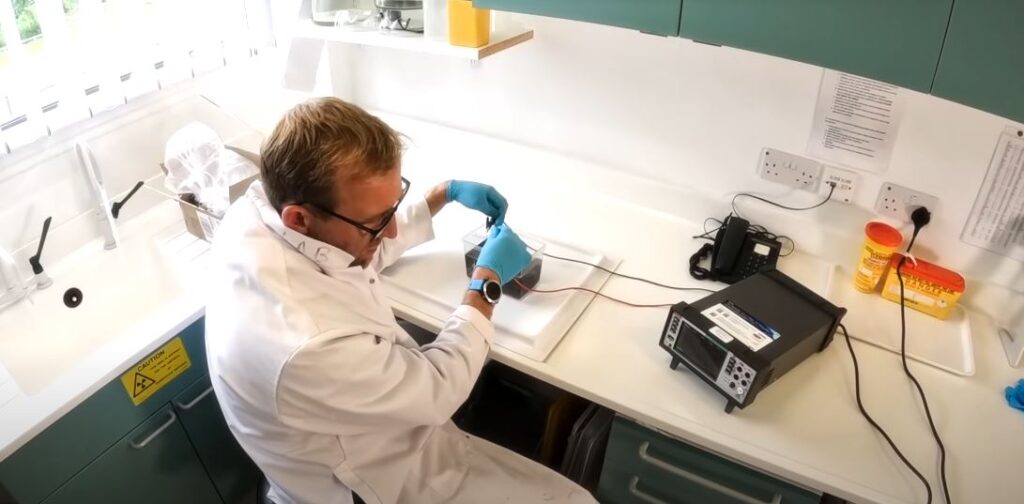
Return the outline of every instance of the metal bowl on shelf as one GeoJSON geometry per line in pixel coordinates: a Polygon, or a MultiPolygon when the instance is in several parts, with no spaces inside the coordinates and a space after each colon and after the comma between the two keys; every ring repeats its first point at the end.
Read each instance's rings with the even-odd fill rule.
{"type": "Polygon", "coordinates": [[[423,0],[375,0],[375,5],[378,10],[378,27],[381,31],[390,32],[400,32],[423,33],[423,0]]]}

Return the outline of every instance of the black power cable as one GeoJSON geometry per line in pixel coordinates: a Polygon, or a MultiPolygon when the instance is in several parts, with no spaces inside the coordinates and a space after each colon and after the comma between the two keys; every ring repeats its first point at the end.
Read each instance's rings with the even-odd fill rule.
{"type": "Polygon", "coordinates": [[[783,209],[795,211],[804,211],[814,209],[822,206],[830,201],[836,189],[836,183],[831,181],[826,183],[831,187],[826,197],[818,203],[807,207],[795,207],[784,205],[750,193],[739,193],[734,196],[731,202],[731,206],[733,214],[740,215],[736,206],[736,200],[741,197],[748,197],[771,205],[783,209]]]}
{"type": "MultiPolygon", "coordinates": [[[[901,349],[900,353],[903,370],[914,385],[921,399],[931,431],[940,451],[940,475],[946,504],[952,504],[946,473],[946,454],[945,447],[936,428],[925,393],[919,382],[909,369],[906,354],[906,318],[905,287],[902,273],[902,269],[908,256],[904,255],[897,265],[896,272],[900,287],[901,331],[901,349]]],[[[911,217],[914,227],[911,239],[906,250],[909,255],[920,230],[930,222],[931,213],[924,207],[919,207],[912,212],[911,217]]]]}
{"type": "Polygon", "coordinates": [[[697,287],[681,287],[668,285],[643,278],[622,274],[599,265],[576,259],[569,258],[553,255],[545,252],[543,255],[553,259],[571,262],[590,266],[608,273],[612,275],[653,285],[667,289],[683,291],[701,291],[711,293],[715,293],[716,291],[709,289],[697,287]]]}
{"type": "Polygon", "coordinates": [[[855,388],[855,395],[858,407],[861,413],[874,429],[882,435],[899,458],[925,486],[927,494],[927,503],[931,504],[932,500],[932,490],[930,485],[927,480],[919,470],[911,463],[897,446],[886,431],[871,417],[864,406],[861,398],[860,385],[860,376],[858,360],[853,348],[847,329],[840,323],[838,327],[842,330],[854,366],[855,388]]]}

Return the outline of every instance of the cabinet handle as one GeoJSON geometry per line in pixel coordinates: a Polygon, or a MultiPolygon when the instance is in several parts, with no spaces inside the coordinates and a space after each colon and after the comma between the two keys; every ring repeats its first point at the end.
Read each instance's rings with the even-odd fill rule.
{"type": "Polygon", "coordinates": [[[155,439],[160,434],[172,425],[176,420],[176,416],[171,409],[168,413],[169,419],[159,426],[156,430],[139,442],[134,441],[130,441],[131,446],[136,449],[142,449],[155,439]]]}
{"type": "Polygon", "coordinates": [[[628,490],[633,496],[642,501],[652,504],[669,504],[644,492],[638,488],[639,478],[640,477],[634,476],[630,479],[628,490]]]}
{"type": "Polygon", "coordinates": [[[182,410],[189,410],[202,400],[213,392],[213,387],[212,385],[195,398],[187,403],[181,403],[177,401],[174,402],[176,406],[182,410]]]}
{"type": "Polygon", "coordinates": [[[641,460],[672,474],[687,479],[708,489],[728,496],[736,500],[750,504],[782,504],[782,495],[776,492],[771,501],[763,501],[740,492],[673,465],[649,454],[650,442],[646,441],[641,444],[639,451],[639,456],[641,460]]]}

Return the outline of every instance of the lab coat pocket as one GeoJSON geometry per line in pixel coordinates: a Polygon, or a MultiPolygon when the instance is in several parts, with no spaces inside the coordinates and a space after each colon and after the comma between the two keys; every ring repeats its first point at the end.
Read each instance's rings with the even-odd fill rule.
{"type": "Polygon", "coordinates": [[[433,439],[423,447],[418,464],[412,470],[403,489],[399,502],[418,503],[438,503],[456,501],[469,471],[468,460],[471,455],[471,445],[467,441],[467,435],[450,422],[434,430],[432,435],[433,439]]]}
{"type": "Polygon", "coordinates": [[[347,461],[335,467],[333,471],[334,476],[353,492],[358,495],[362,500],[368,504],[381,504],[381,502],[365,483],[353,472],[347,461]]]}

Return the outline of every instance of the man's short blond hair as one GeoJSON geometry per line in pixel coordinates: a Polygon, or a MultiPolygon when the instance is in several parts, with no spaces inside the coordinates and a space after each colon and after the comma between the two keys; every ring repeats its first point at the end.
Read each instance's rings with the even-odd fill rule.
{"type": "Polygon", "coordinates": [[[356,180],[386,174],[399,165],[403,147],[401,135],[381,120],[358,107],[337,98],[327,97],[309,100],[296,106],[286,113],[263,144],[261,151],[261,176],[269,201],[279,213],[286,204],[308,204],[328,209],[336,208],[335,180],[356,180]]]}

